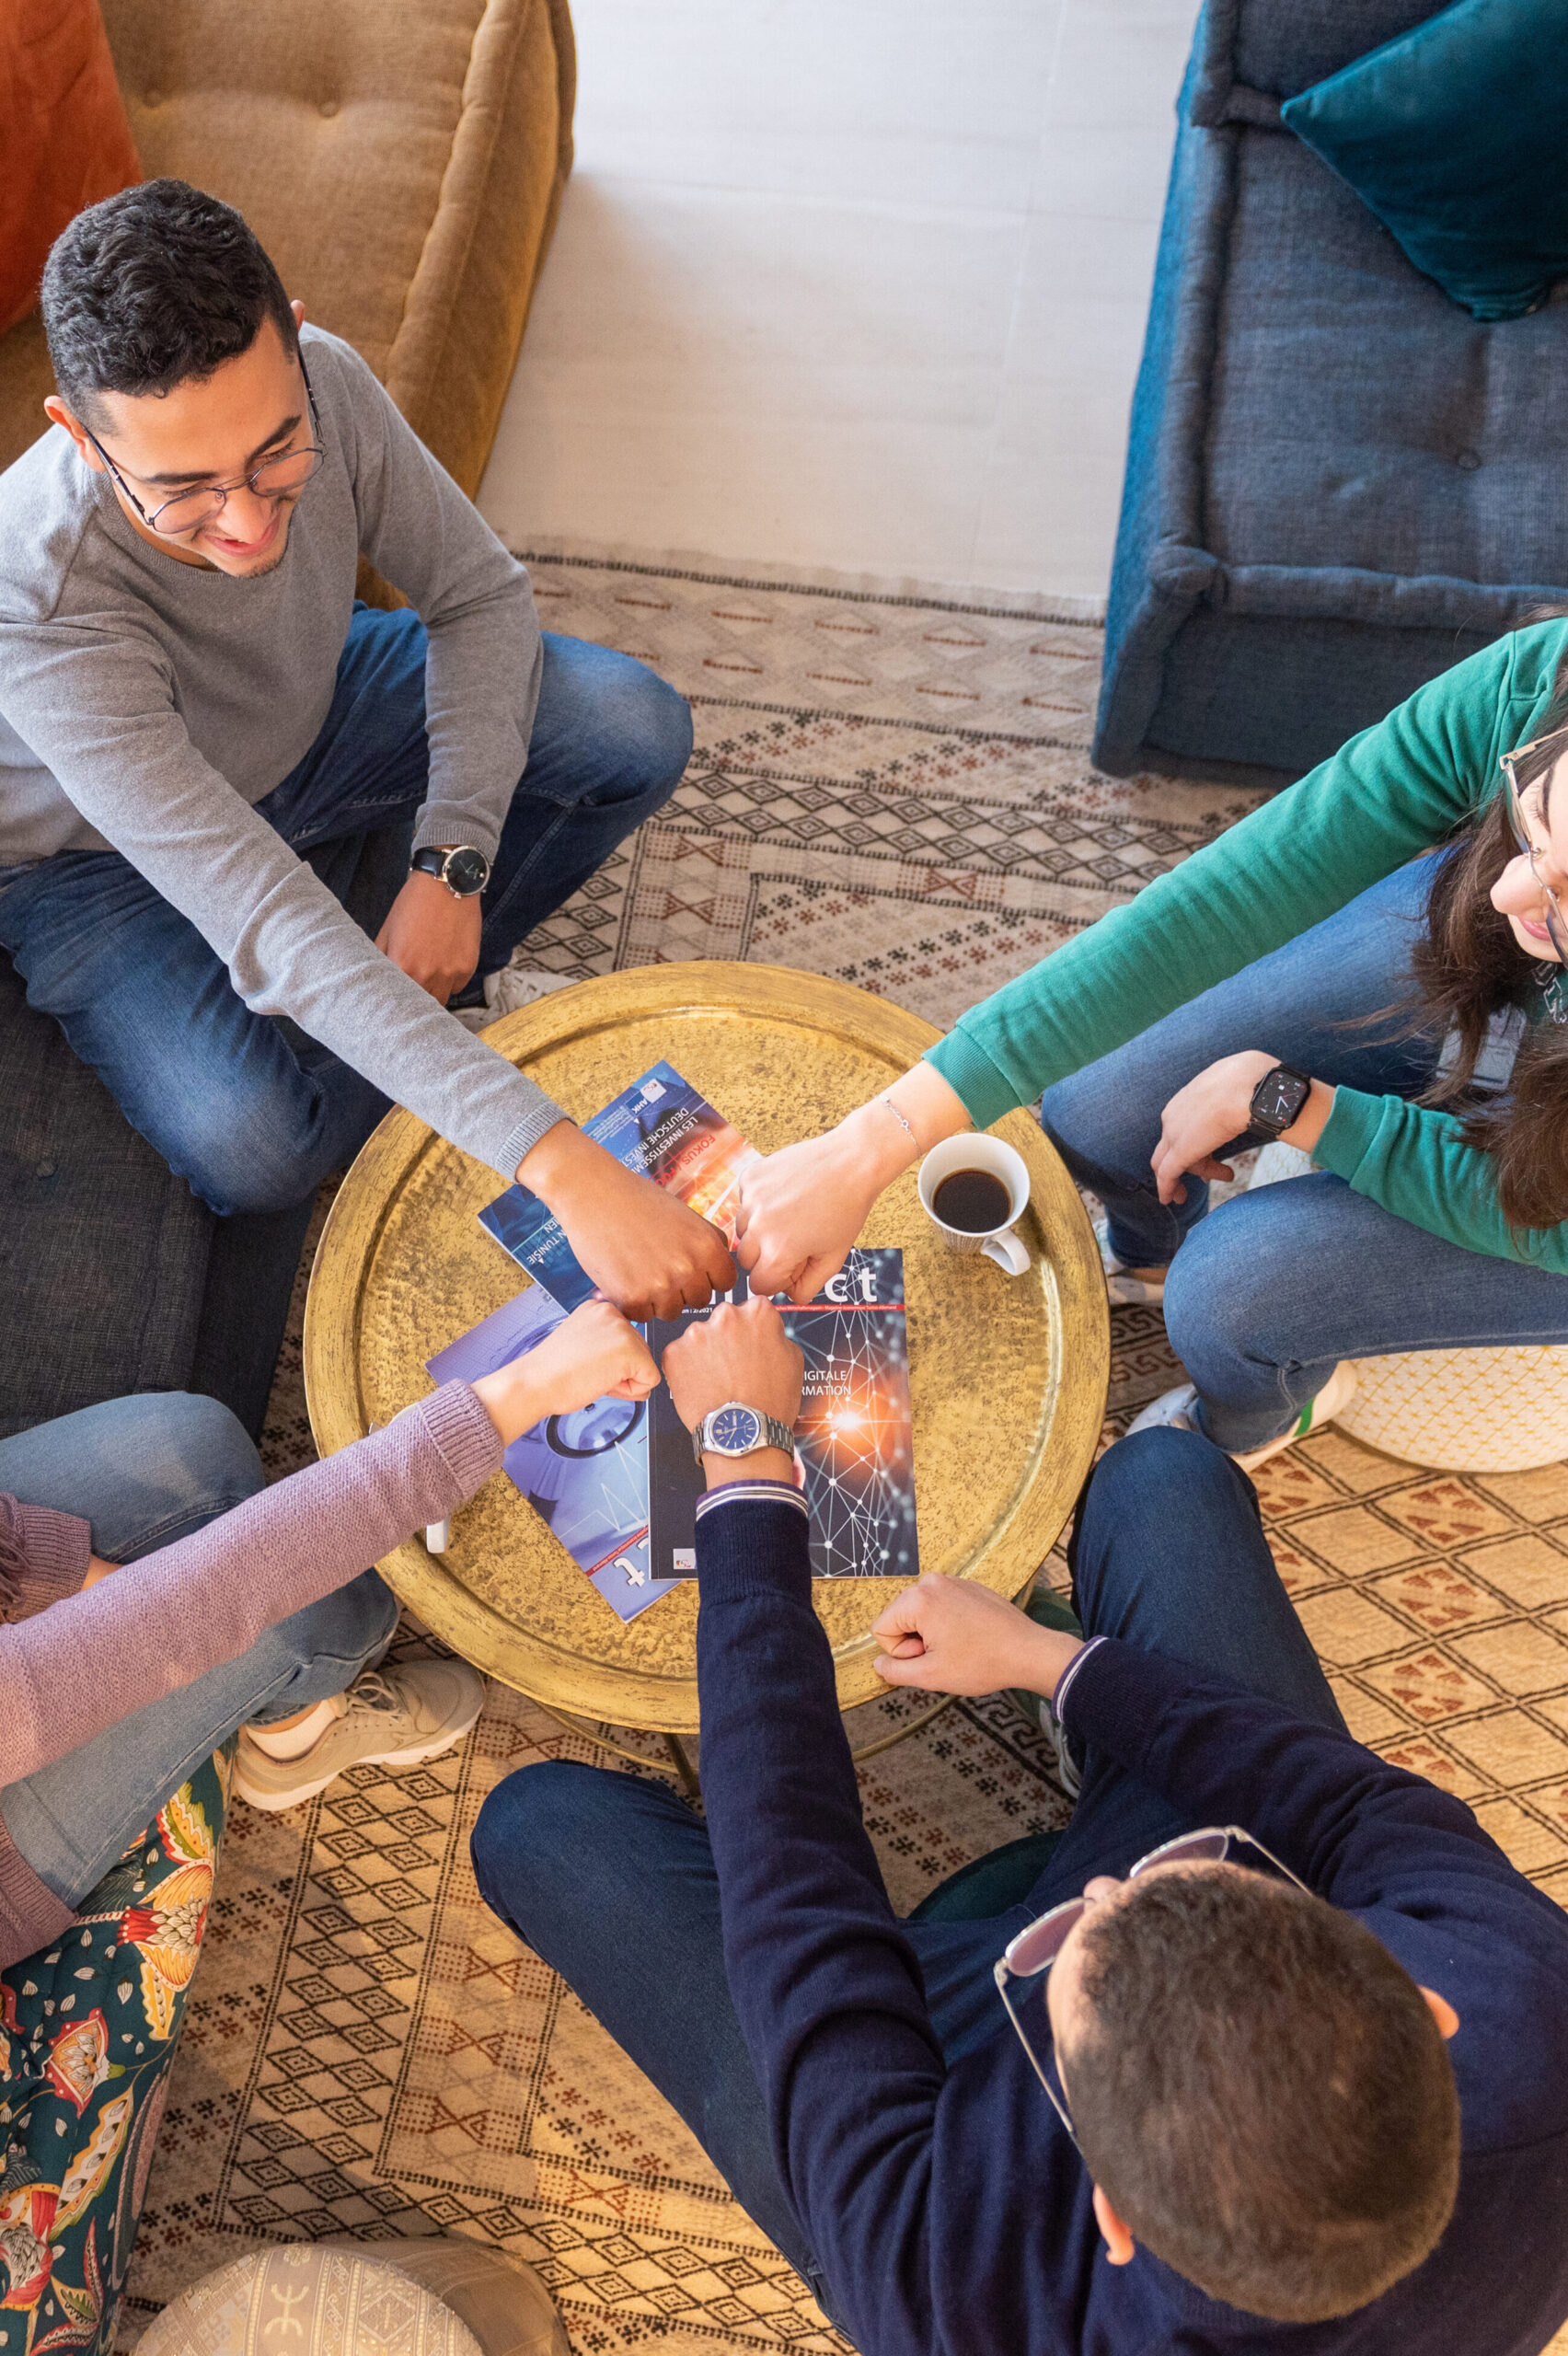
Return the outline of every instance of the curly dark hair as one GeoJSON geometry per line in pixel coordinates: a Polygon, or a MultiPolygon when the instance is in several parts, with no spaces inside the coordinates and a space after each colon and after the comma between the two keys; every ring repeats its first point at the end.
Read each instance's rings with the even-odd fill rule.
{"type": "Polygon", "coordinates": [[[204,378],[250,347],[265,320],[271,318],[291,356],[297,343],[294,315],[273,264],[239,212],[179,179],[163,178],[142,183],[87,208],[72,220],[50,250],[40,288],[42,315],[59,393],[75,415],[92,429],[100,423],[99,394],[163,394],[187,380],[204,378]]]}

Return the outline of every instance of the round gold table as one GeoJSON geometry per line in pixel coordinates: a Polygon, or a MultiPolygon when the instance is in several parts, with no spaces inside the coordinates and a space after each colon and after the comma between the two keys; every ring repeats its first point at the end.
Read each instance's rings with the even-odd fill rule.
{"type": "MultiPolygon", "coordinates": [[[[1031,1168],[1030,1271],[1011,1279],[986,1259],[951,1254],[918,1206],[912,1172],[881,1197],[862,1241],[904,1248],[919,1555],[922,1568],[978,1579],[1009,1598],[1021,1594],[1058,1535],[1093,1455],[1108,1392],[1109,1333],[1105,1288],[1092,1233],[1076,1189],[1033,1119],[1019,1112],[996,1126],[1031,1168]]],[[[495,1023],[484,1036],[582,1120],[662,1057],[668,1060],[764,1152],[824,1128],[904,1070],[940,1034],[917,1017],[846,984],[779,967],[712,962],[646,967],[576,985],[495,1023]]],[[[313,1432],[323,1457],[357,1439],[431,1388],[424,1363],[529,1281],[478,1223],[476,1213],[501,1190],[496,1175],[397,1110],[367,1142],[337,1196],[314,1265],[305,1322],[305,1376],[313,1432]]],[[[698,1731],[695,1581],[624,1624],[504,1476],[495,1477],[455,1520],[449,1551],[436,1558],[414,1537],[379,1565],[393,1588],[444,1642],[489,1673],[569,1718],[682,1737],[698,1731]]],[[[883,1695],[869,1628],[900,1583],[894,1579],[817,1580],[814,1600],[833,1646],[840,1705],[847,1711],[883,1695]]]]}

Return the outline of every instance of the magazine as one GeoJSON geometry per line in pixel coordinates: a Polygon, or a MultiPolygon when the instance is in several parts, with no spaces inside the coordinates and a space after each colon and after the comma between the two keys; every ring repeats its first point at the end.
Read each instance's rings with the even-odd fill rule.
{"type": "MultiPolygon", "coordinates": [[[[651,1579],[649,1567],[648,1403],[607,1397],[569,1415],[547,1417],[508,1446],[502,1461],[507,1475],[621,1618],[629,1621],[678,1581],[651,1579]]],[[[533,1285],[426,1363],[434,1380],[477,1380],[538,1345],[569,1313],[541,1284],[533,1285]]]]}
{"type": "MultiPolygon", "coordinates": [[[[918,1576],[902,1256],[898,1249],[858,1250],[811,1304],[784,1309],[785,1326],[806,1357],[801,1415],[796,1427],[795,1477],[810,1507],[813,1575],[918,1576]]],[[[623,1620],[631,1619],[695,1571],[695,1509],[705,1483],[691,1440],[663,1383],[644,1403],[605,1398],[570,1416],[546,1418],[506,1449],[507,1474],[623,1620]]],[[[586,1126],[623,1161],[667,1184],[731,1239],[736,1183],[756,1150],[667,1063],[657,1064],[586,1126]]],[[[536,1280],[528,1289],[426,1363],[434,1380],[477,1380],[537,1345],[593,1290],[555,1218],[529,1190],[514,1185],[479,1214],[482,1224],[536,1280]]],[[[640,1326],[655,1358],[705,1308],[640,1326]]],[[[730,1299],[749,1297],[744,1276],[730,1299]]]]}
{"type": "MultiPolygon", "coordinates": [[[[802,1351],[805,1366],[801,1414],[795,1427],[795,1473],[810,1508],[812,1571],[814,1576],[894,1576],[911,1580],[918,1576],[902,1253],[896,1249],[854,1249],[841,1272],[807,1306],[783,1308],[784,1328],[802,1351]]],[[[676,1416],[665,1386],[649,1400],[649,1558],[651,1573],[663,1579],[695,1570],[695,1508],[705,1484],[689,1433],[676,1416]]],[[[644,1328],[660,1363],[666,1342],[711,1311],[703,1308],[644,1328]]],[[[747,1298],[744,1279],[732,1299],[747,1298]]]]}
{"type": "MultiPolygon", "coordinates": [[[[659,1062],[585,1125],[585,1132],[628,1168],[650,1176],[733,1240],[733,1212],[740,1175],[760,1157],[732,1126],[666,1062],[659,1062]]],[[[594,1288],[573,1254],[559,1220],[531,1190],[515,1184],[478,1213],[480,1223],[535,1279],[547,1287],[565,1310],[575,1309],[594,1288]]]]}

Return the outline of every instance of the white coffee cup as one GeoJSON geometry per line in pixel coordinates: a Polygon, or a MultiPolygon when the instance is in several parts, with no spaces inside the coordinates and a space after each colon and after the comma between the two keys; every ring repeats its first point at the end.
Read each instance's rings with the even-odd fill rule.
{"type": "Polygon", "coordinates": [[[1029,1171],[1020,1155],[1011,1147],[988,1136],[969,1134],[947,1138],[927,1154],[921,1165],[917,1181],[920,1201],[951,1251],[965,1255],[983,1254],[1010,1276],[1023,1275],[1032,1265],[1028,1247],[1011,1230],[1026,1209],[1030,1196],[1029,1171]],[[960,1171],[982,1171],[997,1178],[1008,1189],[1009,1206],[1006,1219],[989,1231],[973,1232],[953,1229],[940,1218],[934,1207],[935,1194],[944,1180],[960,1171]]]}

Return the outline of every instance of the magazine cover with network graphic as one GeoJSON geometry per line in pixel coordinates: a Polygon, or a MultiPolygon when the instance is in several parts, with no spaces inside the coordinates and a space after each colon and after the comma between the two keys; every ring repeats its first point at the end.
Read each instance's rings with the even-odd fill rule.
{"type": "MultiPolygon", "coordinates": [[[[740,1175],[759,1155],[705,1098],[666,1062],[660,1061],[584,1125],[586,1133],[628,1168],[650,1176],[721,1230],[728,1244],[733,1242],[733,1215],[740,1175]]],[[[532,1191],[516,1183],[478,1214],[487,1231],[569,1311],[589,1298],[594,1288],[572,1252],[559,1220],[532,1191]]]]}
{"type": "MultiPolygon", "coordinates": [[[[648,1403],[605,1397],[573,1414],[545,1418],[507,1447],[503,1459],[505,1472],[622,1620],[633,1619],[677,1581],[652,1579],[649,1569],[648,1403]]],[[[434,1380],[477,1380],[539,1345],[568,1313],[541,1285],[535,1284],[426,1363],[434,1380]]]]}
{"type": "MultiPolygon", "coordinates": [[[[818,1576],[918,1576],[902,1258],[898,1250],[858,1250],[811,1304],[784,1310],[785,1325],[806,1358],[801,1411],[796,1428],[795,1476],[810,1507],[812,1571],[818,1576]]],[[[695,1571],[695,1508],[705,1484],[689,1434],[663,1383],[644,1403],[605,1398],[570,1415],[547,1417],[507,1448],[502,1462],[510,1478],[621,1618],[629,1621],[695,1571]]],[[[478,1380],[538,1345],[568,1313],[536,1283],[426,1363],[434,1380],[478,1380]]],[[[656,1359],[701,1310],[640,1326],[656,1359]]],[[[748,1297],[744,1277],[729,1298],[739,1303],[748,1297]]]]}
{"type": "MultiPolygon", "coordinates": [[[[795,1428],[795,1472],[810,1509],[812,1572],[816,1577],[892,1576],[913,1581],[918,1569],[902,1253],[897,1249],[856,1249],[843,1268],[808,1305],[783,1309],[786,1330],[802,1351],[805,1366],[801,1415],[795,1428]]],[[[695,1508],[705,1484],[690,1439],[663,1387],[649,1401],[649,1568],[660,1579],[689,1573],[695,1568],[695,1508]]],[[[709,1310],[698,1310],[646,1327],[653,1355],[661,1360],[665,1344],[709,1310]]],[[[732,1299],[747,1298],[744,1279],[732,1299]]]]}

